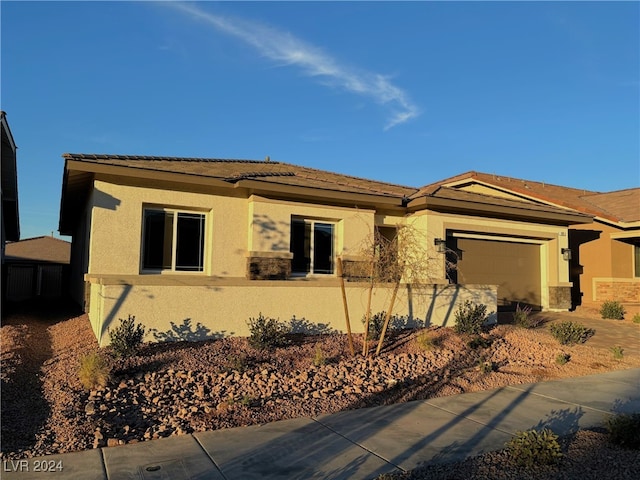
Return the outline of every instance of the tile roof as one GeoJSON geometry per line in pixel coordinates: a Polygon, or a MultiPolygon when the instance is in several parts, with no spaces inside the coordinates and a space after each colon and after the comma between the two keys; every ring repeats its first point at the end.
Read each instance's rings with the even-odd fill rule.
{"type": "Polygon", "coordinates": [[[540,182],[479,172],[470,171],[420,188],[414,197],[419,196],[441,185],[446,185],[459,187],[469,183],[476,182],[488,184],[534,201],[549,203],[617,222],[626,222],[640,220],[640,188],[604,193],[555,185],[544,182],[540,182]]]}
{"type": "Polygon", "coordinates": [[[64,159],[98,164],[202,176],[222,180],[233,184],[242,180],[255,180],[278,184],[308,187],[345,192],[370,194],[402,198],[415,192],[417,188],[377,181],[275,161],[170,157],[160,157],[120,155],[76,154],[63,154],[64,159]]]}
{"type": "Polygon", "coordinates": [[[71,245],[69,242],[49,236],[41,236],[7,243],[5,249],[5,260],[27,260],[34,261],[66,264],[70,263],[70,253],[71,245]]]}
{"type": "Polygon", "coordinates": [[[592,204],[595,208],[607,213],[623,222],[635,222],[640,221],[640,188],[636,188],[617,191],[582,196],[582,201],[592,204]]]}

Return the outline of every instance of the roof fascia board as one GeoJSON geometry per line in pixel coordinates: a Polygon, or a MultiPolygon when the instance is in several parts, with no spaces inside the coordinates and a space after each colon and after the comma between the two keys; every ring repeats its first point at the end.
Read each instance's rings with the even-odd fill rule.
{"type": "Polygon", "coordinates": [[[617,221],[613,221],[609,219],[597,216],[594,218],[601,223],[617,228],[625,230],[630,229],[640,228],[640,221],[628,222],[617,221]]]}
{"type": "Polygon", "coordinates": [[[251,191],[251,193],[266,195],[271,194],[278,194],[289,197],[296,197],[321,199],[325,202],[328,200],[343,203],[360,203],[384,206],[385,208],[394,207],[401,207],[402,198],[397,197],[369,194],[347,192],[309,187],[277,184],[264,181],[250,180],[241,180],[236,183],[236,188],[245,188],[251,191]]]}
{"type": "Polygon", "coordinates": [[[233,187],[228,182],[215,178],[192,174],[177,172],[167,172],[136,167],[129,167],[114,165],[108,165],[67,159],[65,169],[69,171],[77,171],[98,174],[102,174],[127,177],[131,177],[162,181],[188,183],[198,185],[202,185],[228,188],[233,187]]]}
{"type": "Polygon", "coordinates": [[[617,232],[611,233],[610,236],[611,239],[627,239],[640,238],[640,231],[638,230],[631,230],[633,231],[617,232]]]}
{"type": "Polygon", "coordinates": [[[500,216],[517,217],[530,219],[543,220],[565,224],[577,224],[592,223],[593,217],[585,214],[566,212],[568,213],[535,211],[524,208],[480,204],[458,200],[433,197],[421,197],[410,202],[408,207],[411,212],[421,209],[443,209],[449,211],[456,211],[461,214],[468,213],[481,213],[500,216]]]}

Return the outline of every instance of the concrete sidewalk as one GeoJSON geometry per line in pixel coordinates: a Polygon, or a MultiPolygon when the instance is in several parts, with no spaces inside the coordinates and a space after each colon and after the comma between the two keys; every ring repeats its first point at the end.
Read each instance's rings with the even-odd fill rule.
{"type": "Polygon", "coordinates": [[[458,395],[396,405],[349,411],[312,418],[302,418],[263,425],[205,432],[122,446],[45,457],[17,462],[5,461],[2,466],[2,479],[34,479],[49,478],[86,480],[97,479],[201,479],[242,480],[265,479],[365,479],[400,470],[410,470],[429,462],[452,462],[485,452],[501,449],[517,430],[548,427],[561,436],[580,429],[600,426],[611,413],[640,412],[640,368],[589,376],[501,388],[496,390],[458,395]],[[47,474],[35,471],[36,467],[54,469],[47,474]]]}

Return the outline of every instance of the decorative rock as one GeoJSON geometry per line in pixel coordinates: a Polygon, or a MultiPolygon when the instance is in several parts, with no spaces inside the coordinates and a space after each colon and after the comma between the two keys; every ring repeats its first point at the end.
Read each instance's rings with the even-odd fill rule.
{"type": "Polygon", "coordinates": [[[95,404],[93,401],[89,401],[85,406],[85,413],[88,415],[93,415],[95,412],[95,404]]]}

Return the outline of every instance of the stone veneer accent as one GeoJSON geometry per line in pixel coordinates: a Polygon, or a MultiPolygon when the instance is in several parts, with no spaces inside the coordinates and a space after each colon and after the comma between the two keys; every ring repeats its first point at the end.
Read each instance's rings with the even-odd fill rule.
{"type": "Polygon", "coordinates": [[[344,259],[343,262],[343,274],[344,278],[348,281],[361,281],[365,279],[369,279],[370,269],[370,263],[366,261],[352,260],[348,260],[344,259]]]}
{"type": "Polygon", "coordinates": [[[261,257],[253,256],[247,258],[247,270],[246,275],[249,280],[285,280],[289,278],[291,274],[291,258],[261,257]]]}
{"type": "Polygon", "coordinates": [[[601,302],[602,301],[612,300],[624,303],[640,303],[640,281],[623,280],[609,279],[594,279],[594,285],[595,301],[601,302]]]}
{"type": "Polygon", "coordinates": [[[569,309],[572,307],[571,294],[571,287],[567,286],[549,286],[549,309],[569,309]]]}

